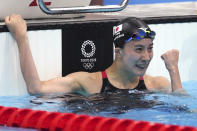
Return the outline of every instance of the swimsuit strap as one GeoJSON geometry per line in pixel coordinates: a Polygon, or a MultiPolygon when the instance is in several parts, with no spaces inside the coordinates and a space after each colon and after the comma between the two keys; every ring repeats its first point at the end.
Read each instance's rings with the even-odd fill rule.
{"type": "Polygon", "coordinates": [[[106,71],[102,71],[101,74],[102,72],[102,76],[103,80],[105,78],[107,78],[107,76],[106,71]]]}
{"type": "Polygon", "coordinates": [[[144,80],[144,77],[142,75],[139,79],[139,82],[135,89],[139,90],[140,91],[147,90],[144,80]]]}
{"type": "Polygon", "coordinates": [[[144,80],[144,77],[142,76],[138,79],[140,80],[144,80]]]}
{"type": "Polygon", "coordinates": [[[107,76],[105,69],[104,71],[100,72],[102,73],[102,78],[103,82],[102,85],[101,92],[102,94],[105,90],[106,85],[107,86],[109,82],[107,76]]]}

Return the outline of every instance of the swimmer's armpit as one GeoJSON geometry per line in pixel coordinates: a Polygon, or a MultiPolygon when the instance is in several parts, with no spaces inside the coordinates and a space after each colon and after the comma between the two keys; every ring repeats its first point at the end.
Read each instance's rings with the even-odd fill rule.
{"type": "Polygon", "coordinates": [[[148,89],[152,92],[165,93],[172,93],[172,91],[171,87],[156,87],[158,88],[154,88],[148,89]]]}

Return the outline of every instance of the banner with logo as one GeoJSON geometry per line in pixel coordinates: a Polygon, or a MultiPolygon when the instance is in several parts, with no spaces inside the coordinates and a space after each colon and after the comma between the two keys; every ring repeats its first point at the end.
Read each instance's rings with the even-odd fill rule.
{"type": "Polygon", "coordinates": [[[90,22],[92,23],[84,23],[78,24],[74,23],[71,25],[67,27],[62,30],[62,75],[64,76],[70,73],[80,71],[94,72],[103,70],[110,66],[112,64],[113,60],[113,28],[114,22],[102,23],[94,22],[90,22]]]}

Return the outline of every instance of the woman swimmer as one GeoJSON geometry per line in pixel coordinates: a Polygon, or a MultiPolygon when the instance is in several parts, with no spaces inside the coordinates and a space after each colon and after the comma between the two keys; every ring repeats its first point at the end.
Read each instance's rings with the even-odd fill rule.
{"type": "Polygon", "coordinates": [[[64,77],[55,78],[51,80],[47,81],[40,81],[32,56],[29,46],[29,43],[27,35],[27,26],[25,20],[19,15],[13,15],[5,17],[5,22],[9,30],[13,35],[17,42],[19,52],[21,68],[29,93],[32,94],[68,93],[71,92],[75,93],[82,92],[86,94],[90,94],[120,90],[133,90],[131,89],[143,90],[171,92],[176,92],[182,90],[182,87],[178,67],[178,62],[179,52],[174,49],[168,51],[161,56],[163,60],[170,75],[171,80],[171,84],[166,78],[158,76],[159,77],[153,77],[145,74],[146,71],[153,56],[153,41],[155,36],[155,32],[150,29],[143,21],[137,18],[127,18],[121,21],[114,29],[115,58],[115,59],[111,66],[104,71],[91,73],[85,72],[78,72],[72,73],[64,77]]]}

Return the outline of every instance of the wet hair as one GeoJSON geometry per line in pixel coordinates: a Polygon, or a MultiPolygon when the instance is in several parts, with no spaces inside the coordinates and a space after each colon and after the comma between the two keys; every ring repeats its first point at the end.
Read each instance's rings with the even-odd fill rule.
{"type": "Polygon", "coordinates": [[[118,26],[114,26],[113,31],[113,41],[115,45],[115,47],[123,48],[126,42],[125,41],[129,39],[134,33],[138,31],[139,28],[145,28],[150,30],[150,29],[146,23],[142,20],[138,18],[134,17],[130,17],[126,18],[120,21],[117,25],[118,26]]]}

